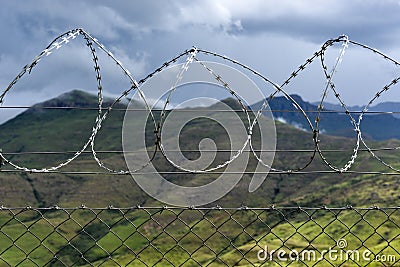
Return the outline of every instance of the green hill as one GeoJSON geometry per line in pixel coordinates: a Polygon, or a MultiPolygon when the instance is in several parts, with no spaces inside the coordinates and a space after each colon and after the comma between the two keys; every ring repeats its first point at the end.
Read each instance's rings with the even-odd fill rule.
{"type": "MultiPolygon", "coordinates": [[[[89,136],[97,114],[97,96],[78,91],[73,91],[59,97],[36,105],[0,126],[0,146],[7,157],[16,163],[33,168],[42,168],[56,165],[70,157],[83,146],[89,136]],[[50,153],[23,154],[23,152],[47,152],[56,152],[50,153]],[[71,106],[79,109],[63,109],[71,106]],[[58,107],[53,109],[42,107],[58,107]]],[[[248,184],[251,178],[250,174],[245,174],[242,180],[232,192],[218,202],[218,204],[264,206],[272,204],[317,206],[324,205],[394,205],[398,203],[397,189],[400,181],[396,176],[344,174],[331,173],[291,174],[276,174],[270,173],[260,189],[251,194],[247,192],[248,184]]],[[[0,182],[0,202],[7,206],[29,205],[34,206],[69,205],[74,206],[80,204],[103,206],[110,205],[134,205],[151,201],[138,187],[129,175],[75,174],[2,172],[0,182]]],[[[313,150],[312,134],[276,121],[277,137],[277,151],[273,167],[280,169],[300,167],[309,160],[313,152],[278,152],[282,150],[313,150]]],[[[96,139],[96,149],[100,158],[113,169],[127,169],[121,153],[112,153],[108,151],[121,151],[121,128],[126,105],[118,104],[108,117],[96,139]]],[[[229,148],[223,129],[210,125],[208,120],[197,120],[185,127],[182,140],[183,149],[197,149],[198,143],[202,138],[207,137],[214,139],[220,149],[229,148]]],[[[355,140],[347,138],[323,135],[321,141],[321,149],[343,149],[343,152],[327,152],[326,157],[334,163],[342,166],[350,157],[355,140]]],[[[59,170],[65,172],[87,171],[104,172],[93,159],[91,152],[88,150],[69,165],[59,170]]],[[[367,152],[360,151],[355,166],[350,170],[375,171],[389,170],[372,158],[367,152]]],[[[195,175],[179,174],[166,177],[184,184],[203,184],[217,177],[210,174],[201,174],[195,175]]],[[[306,171],[319,170],[329,170],[318,154],[306,171]]],[[[169,171],[175,170],[158,154],[153,164],[160,170],[169,171]]],[[[376,147],[398,146],[399,142],[394,140],[371,144],[376,147]]],[[[379,155],[398,165],[395,153],[389,151],[379,155]]],[[[251,156],[248,171],[254,171],[257,162],[251,156]]],[[[154,144],[154,136],[149,134],[147,144],[154,144]]],[[[185,155],[194,158],[198,157],[198,152],[192,152],[185,155]]],[[[216,159],[222,161],[228,158],[222,153],[216,159]]],[[[13,170],[11,166],[5,165],[2,170],[13,170]]],[[[234,101],[227,99],[226,104],[235,105],[234,101]]],[[[105,101],[103,106],[107,107],[111,102],[105,101]]],[[[260,141],[255,137],[255,148],[260,141]]],[[[219,109],[212,106],[208,109],[219,109]]]]}
{"type": "MultiPolygon", "coordinates": [[[[15,212],[12,217],[6,212],[0,214],[0,231],[7,234],[0,237],[0,253],[2,262],[12,265],[29,266],[33,264],[56,266],[62,265],[58,259],[68,266],[85,266],[90,262],[97,266],[102,263],[135,266],[151,265],[160,260],[160,266],[170,266],[169,262],[163,262],[160,252],[165,253],[167,258],[176,265],[183,264],[188,256],[184,251],[194,251],[191,257],[204,266],[214,260],[214,254],[218,253],[219,260],[214,261],[212,266],[232,265],[240,261],[244,254],[256,264],[255,254],[262,244],[268,244],[271,249],[279,248],[284,243],[286,249],[307,248],[326,249],[333,241],[345,236],[354,248],[365,246],[376,253],[388,246],[380,237],[390,240],[390,247],[383,252],[394,253],[399,247],[398,213],[386,215],[379,210],[357,214],[353,210],[336,212],[330,210],[308,213],[297,210],[230,210],[134,210],[94,210],[78,209],[71,211],[57,209],[40,213],[28,209],[15,212]],[[28,251],[30,260],[21,263],[26,256],[22,251],[28,251]],[[133,253],[139,252],[140,256],[133,263],[133,253]],[[373,229],[382,236],[372,238],[373,229]]],[[[93,159],[92,154],[88,150],[70,164],[60,169],[61,173],[41,173],[15,172],[10,165],[3,165],[0,174],[0,204],[13,207],[20,206],[46,207],[56,205],[63,207],[75,207],[84,204],[90,207],[127,207],[139,204],[149,206],[163,206],[143,192],[129,175],[104,174],[93,159]],[[93,174],[75,173],[94,170],[93,174]]],[[[358,206],[397,206],[399,202],[398,192],[400,184],[399,177],[375,174],[333,173],[284,174],[270,173],[259,189],[252,193],[248,193],[248,185],[257,162],[252,157],[242,180],[230,193],[210,206],[235,207],[246,205],[250,207],[285,206],[304,206],[308,207],[353,205],[358,206]]],[[[40,168],[56,165],[70,157],[85,143],[95,122],[97,97],[78,91],[73,91],[58,98],[38,104],[0,126],[0,146],[6,156],[14,162],[32,168],[40,168]],[[67,106],[74,106],[78,109],[63,109],[67,106]]],[[[294,168],[303,166],[312,154],[308,150],[313,148],[312,134],[276,121],[277,139],[277,150],[273,168],[294,168]]],[[[119,104],[105,122],[96,140],[98,155],[110,168],[127,169],[121,151],[121,128],[126,105],[119,104]]],[[[218,149],[229,149],[227,135],[222,128],[203,119],[190,122],[182,131],[181,145],[183,150],[195,150],[202,138],[209,137],[216,141],[218,149]]],[[[333,164],[344,165],[353,151],[354,140],[342,137],[321,135],[321,148],[339,150],[325,153],[333,164]]],[[[216,174],[183,174],[167,175],[167,179],[183,185],[194,185],[203,184],[217,178],[216,174]]],[[[359,157],[351,170],[366,171],[389,171],[367,153],[359,150],[359,157]]],[[[153,163],[160,171],[176,171],[159,153],[153,163]]],[[[379,156],[399,167],[396,151],[379,151],[379,156]]],[[[317,155],[306,171],[320,171],[329,170],[317,155]]],[[[396,139],[383,142],[368,143],[374,147],[394,147],[400,145],[396,139]]],[[[150,123],[146,142],[151,149],[155,141],[150,123]]],[[[186,157],[196,159],[199,155],[199,151],[184,152],[186,157]]],[[[226,160],[226,154],[219,153],[214,163],[226,160]]],[[[224,102],[237,109],[235,101],[228,99],[224,102]]],[[[255,131],[254,147],[259,147],[259,139],[255,131]]],[[[219,106],[206,107],[213,112],[218,112],[219,106]]],[[[105,100],[104,107],[110,103],[105,100]]]]}

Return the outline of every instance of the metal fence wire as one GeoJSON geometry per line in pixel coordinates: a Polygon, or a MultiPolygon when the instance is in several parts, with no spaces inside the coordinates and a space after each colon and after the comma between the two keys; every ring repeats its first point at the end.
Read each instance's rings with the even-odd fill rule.
{"type": "MultiPolygon", "coordinates": [[[[7,95],[25,74],[30,74],[40,61],[54,53],[75,39],[81,40],[88,49],[94,69],[97,91],[97,115],[93,127],[89,129],[89,137],[79,149],[71,152],[72,148],[46,151],[0,151],[0,166],[5,165],[0,172],[4,174],[33,173],[76,175],[139,175],[144,167],[130,170],[108,167],[99,155],[106,153],[122,153],[114,150],[95,151],[95,139],[111,111],[118,110],[121,103],[137,92],[154,126],[154,155],[144,166],[155,163],[157,148],[162,155],[178,172],[162,171],[165,174],[203,173],[204,169],[194,170],[179,165],[167,156],[161,136],[161,131],[170,109],[171,96],[192,64],[199,64],[240,107],[235,107],[246,123],[245,134],[250,150],[245,150],[246,145],[239,149],[237,155],[221,162],[217,167],[208,169],[216,174],[242,153],[252,152],[256,161],[275,174],[325,174],[344,173],[351,174],[400,175],[397,161],[392,165],[384,160],[391,159],[380,155],[377,150],[394,151],[399,149],[398,145],[380,149],[368,146],[363,137],[361,123],[371,107],[385,94],[400,83],[400,76],[396,76],[379,89],[361,112],[350,111],[335,86],[333,77],[349,45],[362,49],[384,60],[397,69],[400,65],[399,61],[375,49],[342,36],[326,41],[321,48],[309,57],[281,83],[276,83],[247,65],[223,55],[194,47],[181,53],[167,61],[141,79],[136,81],[127,68],[98,40],[82,29],[74,29],[59,36],[29,63],[20,72],[0,95],[0,105],[4,102],[7,95]],[[280,168],[269,166],[267,162],[263,162],[256,146],[250,146],[257,120],[265,113],[268,102],[281,94],[295,110],[274,110],[282,112],[297,112],[305,121],[310,133],[311,151],[301,147],[283,148],[279,152],[311,152],[312,156],[298,167],[283,161],[280,168]],[[324,112],[345,113],[356,136],[354,147],[350,147],[351,155],[338,166],[326,156],[324,152],[341,152],[344,147],[327,147],[322,150],[319,137],[322,132],[321,120],[324,112]],[[223,63],[242,70],[271,90],[254,113],[250,113],[246,102],[236,88],[208,64],[210,58],[218,63],[223,63]],[[325,84],[319,104],[315,110],[307,110],[284,90],[315,61],[320,61],[325,84]],[[144,83],[178,61],[183,62],[175,83],[169,90],[161,110],[155,110],[140,88],[144,83]],[[99,53],[118,66],[130,87],[105,106],[99,53]],[[16,155],[68,155],[63,161],[38,168],[33,168],[14,159],[16,155]],[[81,155],[87,155],[88,151],[101,171],[85,169],[65,169],[81,155]],[[386,169],[360,170],[350,169],[364,160],[358,152],[367,152],[386,169]],[[324,110],[323,105],[328,96],[330,91],[343,109],[337,111],[324,110]],[[341,45],[338,56],[330,70],[324,54],[335,45],[341,45]],[[318,161],[329,169],[305,169],[318,161]]],[[[73,208],[50,207],[46,208],[24,207],[20,208],[0,206],[0,267],[5,266],[400,266],[400,207],[384,207],[356,208],[349,206],[339,208],[325,207],[314,208],[294,207],[223,208],[219,207],[165,207],[89,208],[84,206],[73,208]]],[[[87,107],[57,106],[39,106],[34,108],[49,109],[79,110],[87,107]]],[[[40,135],[40,140],[48,140],[40,135]]],[[[250,173],[239,171],[241,175],[250,173]]],[[[254,133],[254,145],[257,138],[254,133]]]]}
{"type": "Polygon", "coordinates": [[[364,208],[345,207],[337,208],[270,207],[266,208],[224,208],[218,207],[204,208],[150,207],[114,208],[90,208],[84,206],[76,208],[62,208],[58,207],[44,208],[14,208],[0,207],[0,266],[400,266],[400,207],[382,208],[378,207],[364,208]]]}

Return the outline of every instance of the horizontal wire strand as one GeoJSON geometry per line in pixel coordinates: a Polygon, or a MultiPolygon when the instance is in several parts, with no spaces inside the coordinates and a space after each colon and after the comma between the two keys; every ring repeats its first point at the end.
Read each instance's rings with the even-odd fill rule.
{"type": "Polygon", "coordinates": [[[137,175],[160,174],[170,175],[175,174],[195,174],[199,175],[206,174],[255,174],[281,174],[296,175],[319,174],[342,174],[371,175],[400,176],[400,172],[391,172],[369,171],[349,171],[349,170],[340,172],[333,170],[326,170],[304,171],[279,171],[271,170],[267,172],[263,172],[259,171],[255,172],[248,171],[240,172],[229,171],[229,172],[220,171],[206,172],[200,172],[168,171],[146,172],[131,172],[127,171],[123,172],[116,172],[94,171],[40,171],[30,170],[30,171],[10,169],[0,169],[0,173],[17,173],[40,174],[54,174],[77,175],[137,175]]]}
{"type": "MultiPolygon", "coordinates": [[[[3,155],[25,155],[46,154],[75,154],[77,151],[23,151],[21,152],[2,152],[3,155]]],[[[259,150],[255,149],[253,150],[244,150],[243,152],[273,152],[284,153],[284,152],[293,153],[291,152],[300,153],[313,152],[313,149],[277,149],[273,150],[269,149],[259,150]]],[[[165,149],[164,152],[211,152],[209,153],[215,152],[228,153],[232,152],[236,152],[236,150],[226,150],[222,149],[218,150],[211,150],[207,149],[203,150],[189,150],[185,149],[179,150],[171,150],[165,149]]],[[[383,147],[381,148],[361,149],[357,150],[361,152],[378,151],[393,151],[400,150],[400,147],[383,147]]],[[[138,153],[140,152],[134,151],[110,150],[100,150],[95,153],[102,154],[111,154],[126,153],[131,154],[138,153]]],[[[321,149],[322,152],[352,152],[352,149],[321,149]]],[[[83,151],[82,154],[92,154],[92,151],[83,151]]]]}
{"type": "MultiPolygon", "coordinates": [[[[385,114],[389,115],[394,114],[400,114],[400,111],[354,111],[334,110],[302,110],[306,113],[323,113],[346,114],[375,114],[373,115],[385,114]]],[[[42,107],[26,106],[0,106],[0,109],[41,109],[76,110],[89,110],[98,111],[98,107],[80,107],[66,106],[56,107],[46,106],[42,107]]],[[[206,108],[202,109],[190,108],[185,109],[168,109],[165,111],[184,112],[230,112],[246,112],[241,109],[231,109],[227,110],[217,109],[208,109],[206,108]]],[[[147,109],[141,108],[112,108],[112,111],[148,111],[147,109]]],[[[301,111],[299,110],[275,109],[271,109],[267,110],[272,112],[293,113],[301,113],[301,111]]],[[[153,112],[161,112],[163,109],[152,109],[153,112]]],[[[104,105],[103,109],[107,109],[109,107],[104,105]]],[[[250,109],[247,111],[256,111],[251,109],[250,109]]]]}
{"type": "Polygon", "coordinates": [[[328,211],[332,210],[336,211],[357,210],[363,211],[384,210],[399,210],[400,206],[388,206],[382,207],[378,206],[362,207],[347,205],[349,206],[337,207],[324,206],[318,207],[294,206],[278,206],[272,205],[264,207],[253,207],[249,206],[235,207],[223,207],[219,206],[203,207],[192,206],[188,207],[168,206],[145,206],[139,205],[127,207],[118,207],[114,206],[100,207],[89,207],[85,205],[74,207],[62,207],[58,206],[40,207],[36,207],[26,206],[16,207],[0,206],[0,210],[4,211],[25,210],[41,211],[58,210],[74,211],[77,210],[92,210],[96,211],[115,210],[127,211],[134,210],[191,210],[208,211],[212,210],[221,211],[227,210],[232,211],[262,211],[267,210],[271,211],[278,210],[298,210],[321,211],[328,211]]]}

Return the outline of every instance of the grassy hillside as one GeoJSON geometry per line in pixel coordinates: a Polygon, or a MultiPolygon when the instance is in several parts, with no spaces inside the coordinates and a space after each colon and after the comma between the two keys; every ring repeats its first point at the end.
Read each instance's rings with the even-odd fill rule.
{"type": "MultiPolygon", "coordinates": [[[[22,165],[37,168],[56,165],[72,156],[86,141],[94,124],[97,111],[89,108],[96,107],[97,97],[78,91],[74,91],[61,97],[39,104],[0,126],[0,146],[4,153],[49,151],[58,152],[69,151],[69,154],[6,154],[12,161],[22,165]],[[41,107],[54,107],[69,106],[79,107],[82,109],[41,109],[41,107]]],[[[397,189],[400,181],[396,176],[319,173],[315,174],[274,174],[270,173],[260,189],[252,194],[246,193],[251,176],[247,173],[232,192],[219,202],[219,204],[262,206],[273,204],[318,206],[323,205],[373,205],[377,204],[394,205],[398,203],[397,189]]],[[[122,206],[133,205],[151,201],[138,187],[129,175],[82,174],[78,175],[61,174],[7,173],[2,172],[0,182],[0,200],[3,205],[14,206],[26,205],[37,206],[92,204],[104,206],[112,204],[122,206]]],[[[202,138],[208,137],[216,141],[219,149],[229,149],[228,139],[223,129],[216,124],[212,124],[207,120],[195,120],[185,127],[181,137],[181,147],[185,150],[197,149],[198,144],[202,138]]],[[[119,104],[106,121],[96,139],[96,151],[121,151],[121,131],[125,105],[119,104]]],[[[282,123],[276,122],[278,150],[313,150],[313,145],[311,134],[282,123]]],[[[341,166],[347,161],[352,153],[355,140],[347,138],[324,135],[321,138],[321,148],[325,150],[332,149],[344,149],[340,152],[328,152],[324,155],[334,164],[341,166]]],[[[283,152],[276,153],[273,167],[280,169],[302,167],[309,159],[313,152],[283,152]]],[[[97,166],[89,150],[68,166],[64,167],[59,171],[89,171],[104,172],[97,166]]],[[[361,151],[352,170],[373,171],[390,171],[380,164],[366,152],[361,151]]],[[[192,175],[180,174],[166,177],[178,183],[188,184],[204,184],[218,175],[206,174],[192,175]]],[[[127,169],[121,153],[100,152],[98,156],[110,167],[116,169],[127,169]]],[[[157,155],[154,165],[160,170],[169,171],[176,171],[161,155],[157,155]]],[[[313,162],[305,171],[329,170],[317,154],[313,162]]],[[[398,167],[396,152],[379,152],[381,157],[398,167]]],[[[368,143],[374,147],[389,147],[399,146],[399,141],[391,140],[386,142],[368,143]]],[[[214,163],[221,163],[227,159],[226,153],[219,153],[214,163]]],[[[250,154],[249,172],[253,171],[257,162],[250,154]]],[[[154,142],[154,136],[150,128],[147,143],[151,146],[154,142]]],[[[199,156],[198,152],[185,153],[188,158],[195,158],[199,156]]],[[[259,147],[259,138],[254,138],[255,147],[259,147]]],[[[2,169],[13,169],[6,165],[2,169]]],[[[229,105],[235,105],[230,100],[229,105]]]]}
{"type": "MultiPolygon", "coordinates": [[[[178,265],[186,261],[189,251],[197,262],[206,265],[215,259],[216,252],[220,260],[214,261],[212,266],[236,264],[246,266],[249,262],[241,260],[243,253],[254,263],[260,263],[255,257],[257,250],[265,243],[272,249],[277,249],[285,242],[285,249],[312,247],[321,250],[332,244],[334,240],[344,237],[355,247],[366,246],[377,253],[386,247],[382,236],[391,241],[390,246],[383,252],[392,253],[399,249],[399,229],[394,222],[399,221],[399,214],[386,215],[378,210],[355,216],[350,212],[321,211],[311,215],[303,212],[265,211],[245,211],[149,210],[135,209],[123,211],[94,211],[82,209],[73,212],[54,210],[42,214],[29,210],[11,213],[3,212],[0,216],[0,230],[7,235],[0,235],[0,253],[2,261],[17,265],[26,255],[20,250],[29,251],[29,257],[40,266],[49,263],[52,267],[61,265],[49,250],[53,251],[62,262],[68,265],[87,265],[78,251],[84,251],[84,257],[95,264],[117,265],[109,259],[106,252],[112,252],[112,259],[121,265],[143,266],[142,260],[150,266],[159,260],[161,266],[170,266],[166,259],[178,265]],[[133,251],[140,254],[140,258],[133,261],[133,251]],[[27,230],[34,234],[20,235],[27,230]],[[375,233],[370,225],[378,229],[375,233]],[[166,253],[164,260],[161,253],[166,253]]],[[[257,162],[252,158],[241,181],[230,193],[210,206],[235,207],[246,205],[250,207],[285,206],[305,206],[309,207],[354,205],[359,206],[398,206],[400,179],[396,176],[319,173],[301,174],[270,174],[260,188],[255,193],[248,193],[248,185],[257,162]]],[[[62,97],[42,103],[0,126],[0,146],[10,159],[33,168],[39,168],[56,164],[73,155],[87,139],[96,117],[96,97],[78,91],[74,91],[62,97]],[[68,154],[9,154],[33,151],[72,152],[68,154]],[[76,106],[82,109],[40,109],[49,106],[76,106]]],[[[164,205],[148,197],[128,175],[36,173],[3,172],[12,169],[5,164],[0,175],[0,203],[5,206],[21,206],[46,207],[56,205],[64,207],[74,207],[83,204],[90,207],[105,207],[111,205],[122,207],[140,205],[155,206],[164,205]]],[[[273,168],[297,168],[307,162],[312,153],[296,151],[289,152],[280,150],[305,150],[314,148],[311,134],[282,123],[276,122],[277,137],[277,151],[273,168]]],[[[117,169],[126,169],[122,154],[108,151],[121,151],[121,130],[125,106],[121,103],[105,122],[96,140],[96,149],[100,151],[99,156],[108,166],[117,169]]],[[[197,149],[199,141],[206,136],[214,139],[219,149],[229,148],[226,134],[222,128],[205,120],[194,120],[182,130],[181,149],[197,149]]],[[[324,135],[320,137],[322,149],[344,149],[339,152],[329,152],[325,155],[335,164],[343,165],[352,153],[354,139],[324,135]]],[[[60,171],[89,171],[104,172],[93,160],[91,153],[85,153],[60,171]]],[[[181,185],[193,185],[204,184],[216,178],[216,174],[200,174],[196,175],[178,174],[165,177],[181,185]]],[[[352,170],[371,171],[389,171],[361,150],[352,170]]],[[[176,171],[159,153],[154,163],[157,169],[163,171],[176,171]]],[[[396,151],[378,152],[381,157],[399,167],[396,151]]],[[[306,170],[329,170],[318,156],[306,170]]],[[[400,145],[398,140],[368,143],[374,147],[392,147],[400,145]]],[[[213,163],[226,160],[226,153],[219,153],[213,163]]],[[[199,152],[184,152],[188,158],[197,159],[199,152]]],[[[154,142],[154,136],[150,133],[147,140],[150,149],[154,142]]],[[[254,146],[259,148],[259,139],[255,132],[254,146]]],[[[30,266],[32,262],[26,261],[18,266],[30,266]]],[[[227,104],[235,105],[230,99],[227,104]]],[[[196,264],[190,260],[187,265],[196,264]]]]}

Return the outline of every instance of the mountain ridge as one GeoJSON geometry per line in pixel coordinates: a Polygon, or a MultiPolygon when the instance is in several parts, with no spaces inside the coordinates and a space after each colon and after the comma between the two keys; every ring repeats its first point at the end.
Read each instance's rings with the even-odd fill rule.
{"type": "MultiPolygon", "coordinates": [[[[343,236],[343,229],[362,240],[367,240],[369,250],[382,251],[382,236],[394,236],[390,247],[397,248],[396,236],[398,215],[393,212],[376,215],[369,211],[343,216],[344,209],[335,209],[339,207],[398,207],[400,180],[399,175],[383,175],[385,168],[376,161],[364,150],[360,150],[351,171],[347,173],[331,172],[317,155],[311,164],[300,173],[292,172],[270,172],[260,187],[253,193],[248,192],[248,186],[257,163],[254,157],[250,158],[246,171],[232,191],[219,200],[199,209],[150,208],[143,210],[131,207],[167,207],[146,194],[130,176],[108,172],[98,166],[89,148],[74,161],[54,172],[40,173],[15,171],[9,164],[0,167],[0,206],[5,207],[30,207],[19,209],[5,209],[9,217],[2,216],[2,231],[7,234],[0,245],[6,248],[15,243],[19,248],[3,255],[3,261],[17,264],[21,253],[20,247],[31,247],[28,253],[40,265],[48,264],[56,255],[64,264],[86,266],[82,256],[96,263],[104,264],[104,258],[109,257],[95,246],[103,246],[117,258],[132,263],[132,251],[143,251],[140,264],[148,258],[154,258],[154,250],[146,251],[149,241],[156,235],[158,244],[167,244],[166,250],[170,251],[171,235],[180,240],[187,235],[181,231],[185,228],[210,237],[221,232],[233,242],[219,243],[220,235],[212,240],[215,251],[224,251],[224,257],[237,257],[229,246],[233,244],[238,248],[254,247],[253,239],[247,239],[249,233],[256,238],[265,237],[265,231],[273,233],[273,239],[266,237],[264,242],[281,245],[283,234],[292,235],[294,227],[297,233],[293,240],[295,248],[304,243],[304,237],[320,245],[321,251],[326,248],[327,241],[337,240],[343,236]],[[376,233],[383,233],[375,238],[371,238],[371,226],[375,226],[376,233]],[[322,231],[330,234],[321,239],[314,234],[322,231]],[[47,245],[45,249],[36,251],[39,242],[47,245]],[[129,244],[129,250],[120,249],[123,243],[129,244]],[[58,208],[37,210],[36,207],[52,207],[58,208]],[[314,213],[313,208],[321,210],[321,215],[314,213]],[[210,221],[217,226],[210,228],[210,221]],[[366,222],[359,227],[361,219],[366,222]],[[274,214],[265,213],[277,210],[274,214]],[[253,210],[243,207],[258,208],[253,210]],[[362,173],[370,171],[377,173],[362,173]]],[[[0,127],[0,147],[7,158],[29,167],[54,165],[72,156],[80,149],[97,116],[96,108],[82,109],[47,109],[43,112],[25,112],[0,127]]],[[[311,133],[276,121],[277,147],[273,167],[279,169],[295,169],[308,162],[313,154],[314,144],[311,133]]],[[[111,110],[96,139],[95,148],[98,156],[107,167],[118,169],[126,168],[121,149],[121,130],[125,109],[111,110]]],[[[220,127],[215,127],[205,120],[199,120],[184,127],[180,147],[188,158],[197,159],[199,155],[198,146],[203,138],[207,137],[229,150],[229,138],[220,127]]],[[[326,158],[335,166],[343,166],[350,158],[354,144],[352,139],[321,134],[323,141],[319,144],[326,158]]],[[[208,173],[195,174],[178,172],[164,175],[167,180],[185,186],[201,185],[214,180],[216,174],[208,173]]],[[[156,153],[152,164],[158,172],[176,170],[167,163],[160,153],[156,153]]],[[[396,151],[374,151],[383,159],[400,168],[396,151]]],[[[374,147],[400,147],[400,140],[369,143],[374,147]]],[[[198,251],[198,244],[192,244],[190,239],[181,242],[188,251],[198,251]]],[[[260,148],[260,141],[255,128],[252,144],[256,150],[260,148]]],[[[228,98],[225,103],[237,110],[240,105],[228,98]]],[[[89,98],[90,103],[79,103],[84,106],[96,104],[98,99],[94,96],[89,98]]],[[[207,109],[210,113],[218,111],[220,107],[216,105],[207,109]]],[[[69,103],[53,102],[61,107],[76,101],[72,99],[69,103]]],[[[154,147],[154,140],[147,145],[150,150],[154,147]]],[[[181,253],[167,255],[179,258],[181,253]]],[[[244,121],[243,111],[237,114],[244,121]]],[[[150,127],[149,135],[155,134],[150,127]]]]}
{"type": "MultiPolygon", "coordinates": [[[[379,112],[386,112],[390,113],[391,112],[395,112],[395,113],[391,115],[398,119],[400,118],[400,114],[397,113],[400,112],[400,104],[399,102],[389,101],[385,101],[387,102],[382,102],[377,104],[370,107],[369,107],[368,111],[379,112]]],[[[343,109],[340,104],[335,104],[327,102],[326,103],[325,101],[324,106],[327,110],[343,110],[343,109]]],[[[353,106],[346,106],[349,111],[361,112],[364,108],[366,106],[355,105],[353,106]]],[[[316,105],[320,104],[318,102],[313,102],[312,104],[316,105]]]]}
{"type": "MultiPolygon", "coordinates": [[[[398,132],[397,127],[400,123],[400,119],[395,117],[390,114],[365,114],[363,117],[360,128],[365,139],[376,140],[400,139],[400,132],[398,132]]],[[[319,127],[320,131],[330,135],[355,138],[356,134],[349,115],[343,113],[342,109],[337,109],[328,104],[324,106],[319,118],[319,127]],[[332,107],[335,109],[330,109],[332,107]]],[[[278,96],[268,101],[270,108],[271,109],[275,119],[280,119],[288,123],[301,129],[310,130],[310,127],[304,116],[294,106],[291,101],[283,97],[278,96]]],[[[311,123],[315,126],[315,122],[317,118],[318,110],[318,106],[303,100],[299,95],[290,95],[307,114],[311,123]]],[[[257,110],[262,106],[263,100],[250,106],[255,110],[257,110]]],[[[352,114],[353,118],[357,123],[359,114],[352,114]]],[[[377,109],[383,105],[380,105],[375,108],[377,109]]]]}
{"type": "MultiPolygon", "coordinates": [[[[23,114],[50,112],[51,107],[58,108],[62,108],[91,109],[95,110],[98,105],[98,96],[78,90],[73,90],[54,98],[36,104],[14,117],[1,125],[7,124],[10,120],[17,119],[23,114]]],[[[362,119],[361,128],[364,138],[376,140],[400,139],[400,132],[397,131],[396,125],[400,124],[400,114],[366,114],[362,119]]],[[[354,127],[351,123],[349,116],[340,111],[340,106],[329,103],[325,103],[324,108],[320,116],[319,128],[321,132],[334,136],[355,137],[354,127]]],[[[278,96],[268,101],[270,108],[275,119],[303,130],[310,131],[310,127],[304,116],[299,111],[295,109],[292,103],[284,97],[278,96]]],[[[318,106],[302,99],[299,95],[294,94],[290,95],[307,114],[311,123],[315,126],[315,121],[317,116],[318,106]]],[[[380,111],[387,112],[400,110],[400,103],[392,102],[384,102],[371,107],[369,111],[380,111]]],[[[241,110],[241,106],[233,99],[228,99],[221,100],[233,109],[241,110]]],[[[106,108],[112,104],[114,100],[109,97],[104,97],[103,102],[103,107],[106,108]]],[[[257,111],[262,106],[263,100],[250,106],[253,111],[257,111]]],[[[124,103],[115,103],[114,109],[124,109],[128,106],[124,103]]],[[[351,111],[359,111],[363,109],[359,106],[351,106],[347,108],[351,111]]],[[[218,103],[212,105],[207,108],[218,108],[218,103]]],[[[357,122],[358,114],[354,114],[353,117],[357,122]]]]}
{"type": "MultiPolygon", "coordinates": [[[[38,173],[0,172],[0,202],[5,205],[17,205],[46,206],[55,205],[74,206],[82,203],[97,205],[138,205],[152,200],[137,186],[129,176],[114,175],[99,167],[89,149],[69,165],[62,168],[60,173],[42,174],[38,173]],[[100,174],[79,174],[81,171],[100,174]]],[[[306,205],[310,206],[331,204],[342,205],[358,203],[363,204],[395,203],[397,177],[387,181],[384,176],[329,173],[323,174],[277,174],[271,173],[258,190],[250,195],[247,190],[252,171],[258,163],[252,156],[249,163],[248,171],[232,192],[218,202],[222,206],[233,205],[240,200],[250,206],[264,206],[272,203],[283,205],[306,205]],[[349,187],[349,182],[355,186],[349,187]],[[375,192],[381,192],[378,197],[375,192]]],[[[97,109],[52,109],[47,112],[25,112],[6,123],[0,126],[0,146],[7,158],[24,166],[35,168],[54,166],[66,160],[79,150],[89,137],[97,115],[97,109]],[[38,153],[31,154],[32,150],[38,153]]],[[[277,141],[277,150],[273,166],[278,169],[295,169],[308,161],[314,146],[311,132],[306,132],[276,121],[277,141]],[[303,152],[285,152],[294,150],[303,152]]],[[[116,169],[127,169],[122,153],[121,130],[125,109],[112,110],[95,139],[95,147],[98,156],[106,166],[116,169]]],[[[223,147],[227,147],[229,139],[225,135],[223,129],[212,127],[206,120],[201,120],[188,126],[184,133],[181,144],[183,149],[194,150],[184,156],[196,159],[200,154],[196,150],[201,139],[209,136],[223,147]]],[[[351,155],[351,149],[354,145],[354,139],[321,134],[323,141],[320,145],[321,149],[343,150],[343,153],[331,152],[324,155],[334,164],[339,166],[345,163],[351,155]]],[[[187,185],[200,184],[212,180],[211,174],[197,174],[190,177],[186,174],[168,175],[171,180],[187,185]]],[[[359,156],[352,170],[370,170],[381,171],[385,168],[377,164],[370,157],[368,153],[359,152],[359,156]]],[[[161,155],[157,154],[153,163],[157,169],[170,172],[175,171],[161,155]]],[[[314,161],[306,170],[330,170],[317,155],[314,161]]],[[[397,168],[397,158],[389,152],[380,152],[382,157],[391,160],[397,168]]],[[[395,139],[389,142],[371,144],[375,146],[400,146],[400,142],[395,139]]],[[[148,145],[154,146],[154,132],[150,131],[148,145]]],[[[255,149],[260,146],[256,135],[253,144],[255,149]]],[[[10,165],[3,165],[1,170],[14,170],[10,165]]],[[[237,105],[231,100],[226,100],[229,105],[237,105]]],[[[240,111],[238,114],[245,120],[240,111]]],[[[95,95],[91,100],[97,100],[95,95]]]]}

